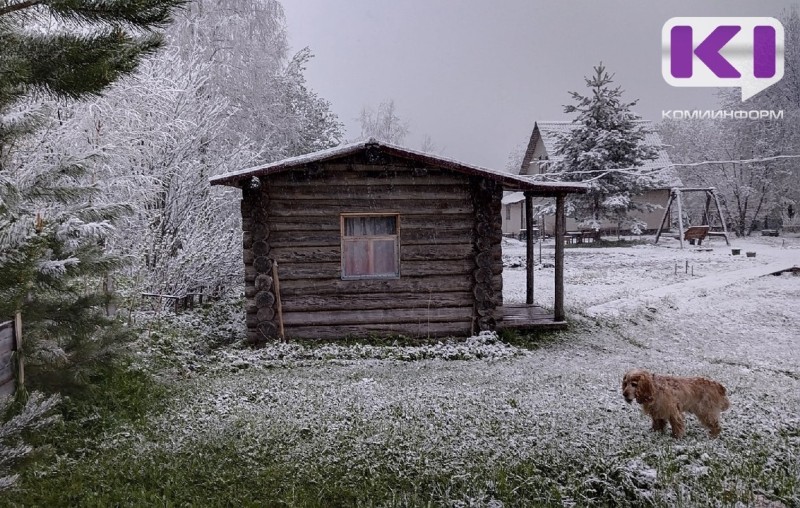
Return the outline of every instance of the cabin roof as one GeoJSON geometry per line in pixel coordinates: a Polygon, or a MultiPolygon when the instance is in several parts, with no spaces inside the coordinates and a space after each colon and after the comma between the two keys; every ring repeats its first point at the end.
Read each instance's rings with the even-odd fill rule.
{"type": "Polygon", "coordinates": [[[370,150],[429,166],[446,169],[469,175],[476,176],[500,182],[508,190],[527,191],[539,196],[553,196],[561,194],[586,192],[588,188],[587,184],[572,182],[548,182],[536,181],[528,175],[517,175],[463,163],[456,160],[409,149],[370,138],[369,139],[279,161],[227,173],[210,178],[211,185],[225,185],[241,187],[243,181],[248,181],[253,177],[267,176],[322,162],[328,162],[370,150]]]}

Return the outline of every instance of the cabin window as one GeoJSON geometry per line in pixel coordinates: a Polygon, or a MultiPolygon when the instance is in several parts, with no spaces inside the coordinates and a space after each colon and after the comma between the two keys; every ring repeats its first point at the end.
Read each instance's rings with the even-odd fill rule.
{"type": "Polygon", "coordinates": [[[342,244],[342,279],[351,279],[397,278],[400,274],[399,265],[399,216],[394,214],[352,215],[346,214],[341,216],[342,244]]]}

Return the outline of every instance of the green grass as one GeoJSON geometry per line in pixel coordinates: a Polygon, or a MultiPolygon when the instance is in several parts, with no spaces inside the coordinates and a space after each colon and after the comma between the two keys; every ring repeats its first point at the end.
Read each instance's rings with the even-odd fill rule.
{"type": "MultiPolygon", "coordinates": [[[[732,423],[718,440],[690,436],[679,442],[643,431],[628,435],[612,435],[613,427],[587,440],[571,442],[572,432],[597,413],[574,412],[574,423],[550,416],[553,426],[519,418],[523,436],[533,436],[535,445],[524,449],[457,448],[487,433],[505,438],[503,424],[525,408],[527,392],[499,391],[505,404],[476,397],[420,405],[443,412],[439,416],[412,412],[405,399],[396,398],[391,415],[357,410],[361,399],[340,398],[346,410],[331,416],[297,408],[279,397],[287,389],[299,395],[318,376],[334,376],[333,383],[374,376],[372,360],[354,369],[340,368],[338,361],[307,367],[296,365],[254,376],[246,372],[165,375],[160,362],[153,364],[165,381],[124,364],[112,365],[96,374],[87,385],[68,394],[60,407],[64,422],[27,439],[38,450],[22,468],[19,488],[3,494],[0,506],[297,506],[320,507],[381,506],[564,506],[748,506],[769,499],[787,506],[800,507],[800,422],[794,419],[770,432],[749,430],[748,422],[732,423]],[[255,411],[247,415],[234,411],[248,404],[231,404],[232,414],[217,418],[226,425],[204,432],[186,406],[216,398],[212,376],[227,376],[256,391],[231,390],[232,398],[254,397],[255,411]],[[441,434],[441,445],[426,446],[430,434],[441,434]],[[282,388],[270,393],[265,385],[273,382],[282,388]],[[452,410],[475,404],[475,412],[452,410]],[[490,421],[480,421],[482,410],[490,421]],[[387,419],[377,423],[370,415],[387,419]]],[[[578,337],[618,336],[623,347],[643,348],[609,323],[577,318],[569,331],[527,335],[505,331],[500,339],[523,349],[572,352],[578,337]]],[[[168,359],[184,353],[178,339],[195,348],[202,346],[201,337],[186,337],[184,329],[164,325],[153,329],[150,341],[168,359]]],[[[457,372],[463,367],[434,362],[402,363],[406,373],[418,368],[457,372]]],[[[305,402],[340,407],[326,398],[308,397],[305,402]]],[[[375,341],[374,346],[406,344],[400,336],[389,343],[375,341]]],[[[479,381],[464,391],[485,389],[479,381]]],[[[386,369],[400,362],[382,362],[386,369]]],[[[544,377],[554,383],[570,381],[544,377]]],[[[378,385],[390,378],[376,378],[378,385]]],[[[482,370],[488,363],[475,363],[482,370]]]]}
{"type": "Polygon", "coordinates": [[[13,494],[14,506],[293,506],[327,507],[368,506],[436,506],[468,501],[479,507],[498,500],[507,506],[557,506],[574,502],[581,506],[702,506],[717,502],[732,507],[737,501],[751,504],[756,496],[781,501],[788,506],[797,506],[798,478],[794,476],[790,453],[782,460],[774,448],[788,445],[781,439],[754,443],[737,450],[742,458],[732,463],[714,456],[710,446],[705,456],[687,457],[680,447],[669,445],[646,450],[636,446],[609,457],[571,457],[554,450],[545,450],[521,462],[501,464],[487,470],[478,459],[460,469],[436,473],[409,465],[401,467],[390,452],[380,452],[349,467],[283,461],[270,451],[282,449],[279,442],[267,443],[257,455],[242,455],[237,437],[221,438],[212,442],[199,443],[172,453],[162,450],[146,453],[130,447],[89,451],[78,461],[61,460],[59,466],[45,473],[28,470],[21,490],[13,494]],[[644,453],[647,464],[658,471],[658,479],[644,477],[626,468],[626,464],[644,453]],[[687,464],[701,461],[705,469],[698,473],[687,469],[687,464]]]}
{"type": "Polygon", "coordinates": [[[146,416],[163,408],[168,392],[166,387],[155,382],[151,376],[145,372],[133,370],[124,362],[119,362],[94,373],[86,383],[72,387],[62,394],[62,400],[58,407],[61,418],[59,422],[39,433],[27,436],[25,440],[35,448],[33,458],[24,470],[27,475],[53,462],[77,460],[96,446],[100,436],[127,427],[134,428],[146,425],[146,416]]]}

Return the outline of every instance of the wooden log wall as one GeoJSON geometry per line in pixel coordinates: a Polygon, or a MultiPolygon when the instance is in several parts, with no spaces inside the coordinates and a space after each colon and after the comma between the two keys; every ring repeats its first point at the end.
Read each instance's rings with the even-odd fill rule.
{"type": "Polygon", "coordinates": [[[241,207],[242,212],[243,242],[243,259],[245,266],[245,283],[247,340],[253,345],[278,338],[278,325],[275,318],[277,312],[272,273],[271,232],[268,211],[268,195],[263,192],[263,185],[260,180],[255,180],[245,185],[241,207]]]}
{"type": "Polygon", "coordinates": [[[342,162],[320,164],[312,168],[288,171],[264,179],[259,189],[245,190],[242,206],[244,237],[248,338],[255,343],[277,337],[277,322],[273,284],[269,270],[273,261],[277,261],[286,338],[336,339],[348,336],[401,335],[416,337],[463,336],[492,325],[501,288],[500,229],[500,188],[480,184],[478,179],[445,170],[414,168],[395,161],[383,161],[377,166],[358,156],[342,162]],[[399,214],[400,279],[341,280],[341,213],[395,213],[399,214]],[[483,211],[478,220],[474,211],[477,202],[483,211]],[[475,241],[476,235],[487,233],[487,240],[475,241]],[[476,293],[483,303],[476,310],[476,293]]]}
{"type": "Polygon", "coordinates": [[[475,210],[474,215],[473,271],[474,283],[473,291],[476,322],[474,332],[495,329],[497,320],[496,311],[502,304],[502,223],[501,210],[502,186],[491,180],[473,178],[472,184],[473,200],[475,210]]]}

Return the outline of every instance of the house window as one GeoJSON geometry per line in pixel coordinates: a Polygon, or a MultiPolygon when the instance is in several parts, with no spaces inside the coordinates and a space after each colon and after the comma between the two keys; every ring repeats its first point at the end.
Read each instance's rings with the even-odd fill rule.
{"type": "Polygon", "coordinates": [[[510,205],[506,205],[506,220],[510,220],[511,218],[511,205],[509,204],[510,205]]]}
{"type": "Polygon", "coordinates": [[[356,215],[344,214],[341,218],[342,244],[342,279],[398,278],[400,274],[399,265],[399,216],[395,214],[384,214],[356,215]]]}

